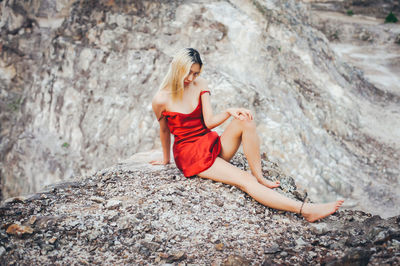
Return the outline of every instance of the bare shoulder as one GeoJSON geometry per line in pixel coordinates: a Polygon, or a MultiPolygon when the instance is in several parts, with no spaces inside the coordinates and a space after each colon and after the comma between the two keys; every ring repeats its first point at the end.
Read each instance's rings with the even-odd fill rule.
{"type": "Polygon", "coordinates": [[[154,110],[161,110],[165,109],[165,107],[168,101],[169,96],[167,91],[163,90],[159,90],[154,96],[152,100],[152,105],[154,110]]]}

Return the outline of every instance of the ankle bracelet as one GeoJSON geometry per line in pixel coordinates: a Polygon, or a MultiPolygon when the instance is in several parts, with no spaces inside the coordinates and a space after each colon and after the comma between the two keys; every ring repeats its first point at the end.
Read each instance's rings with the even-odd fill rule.
{"type": "Polygon", "coordinates": [[[301,206],[299,214],[302,215],[302,209],[304,205],[305,201],[303,201],[301,206]]]}
{"type": "Polygon", "coordinates": [[[299,214],[302,215],[302,209],[304,205],[307,198],[307,195],[306,195],[303,200],[300,210],[299,214]]]}

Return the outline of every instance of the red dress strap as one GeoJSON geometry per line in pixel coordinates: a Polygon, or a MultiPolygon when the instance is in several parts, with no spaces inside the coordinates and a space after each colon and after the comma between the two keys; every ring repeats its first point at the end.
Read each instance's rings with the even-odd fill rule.
{"type": "Polygon", "coordinates": [[[205,91],[201,91],[200,94],[200,96],[204,94],[205,93],[209,93],[211,95],[210,91],[206,90],[205,91]]]}

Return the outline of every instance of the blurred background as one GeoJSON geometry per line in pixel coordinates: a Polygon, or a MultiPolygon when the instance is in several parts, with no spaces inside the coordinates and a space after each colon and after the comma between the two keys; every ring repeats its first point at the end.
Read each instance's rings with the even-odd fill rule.
{"type": "Polygon", "coordinates": [[[151,100],[163,78],[174,52],[184,47],[194,47],[201,53],[204,63],[202,75],[208,80],[215,112],[235,105],[251,109],[255,114],[261,141],[261,150],[269,160],[277,162],[285,173],[293,177],[300,188],[307,190],[312,200],[321,202],[344,197],[348,208],[356,208],[386,217],[400,214],[400,25],[397,21],[400,16],[399,1],[389,0],[338,1],[250,0],[210,1],[72,0],[30,0],[26,1],[4,0],[0,2],[0,169],[1,199],[34,192],[51,183],[87,175],[123,160],[138,152],[161,149],[158,137],[158,124],[151,110],[151,100]]]}

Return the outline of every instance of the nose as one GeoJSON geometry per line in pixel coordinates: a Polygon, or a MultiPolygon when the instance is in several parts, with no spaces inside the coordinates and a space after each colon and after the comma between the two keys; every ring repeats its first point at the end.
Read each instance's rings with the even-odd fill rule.
{"type": "Polygon", "coordinates": [[[193,74],[189,74],[188,79],[187,77],[188,81],[193,81],[193,74]]]}

